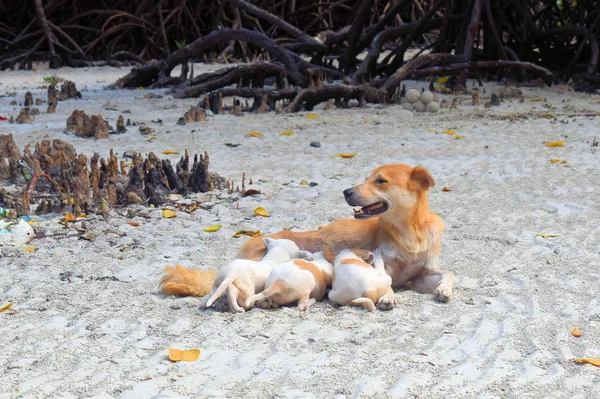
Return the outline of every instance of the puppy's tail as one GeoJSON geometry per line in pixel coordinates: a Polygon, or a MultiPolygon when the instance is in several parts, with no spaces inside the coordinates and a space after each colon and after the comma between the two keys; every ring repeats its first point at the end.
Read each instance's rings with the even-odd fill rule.
{"type": "Polygon", "coordinates": [[[233,272],[233,274],[224,279],[223,281],[214,292],[208,300],[207,299],[206,306],[207,308],[211,307],[214,302],[224,294],[227,289],[237,278],[237,274],[233,272]]]}
{"type": "Polygon", "coordinates": [[[254,305],[258,301],[271,297],[276,294],[281,293],[282,289],[282,284],[280,280],[276,281],[260,293],[254,295],[247,298],[245,303],[245,307],[248,308],[254,305]]]}
{"type": "Polygon", "coordinates": [[[209,294],[213,283],[218,272],[217,270],[205,270],[207,271],[185,268],[179,265],[165,268],[166,273],[161,279],[159,283],[160,288],[164,294],[168,295],[187,296],[193,296],[200,297],[209,294]]]}
{"type": "Polygon", "coordinates": [[[370,312],[374,312],[376,308],[374,303],[373,302],[370,298],[361,297],[354,300],[350,302],[350,304],[358,306],[362,306],[370,312]]]}

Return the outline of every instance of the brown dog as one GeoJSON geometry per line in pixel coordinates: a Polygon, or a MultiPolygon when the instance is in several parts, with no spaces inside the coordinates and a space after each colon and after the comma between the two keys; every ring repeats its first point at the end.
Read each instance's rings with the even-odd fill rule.
{"type": "MultiPolygon", "coordinates": [[[[446,302],[451,299],[454,282],[453,272],[441,271],[438,267],[438,259],[444,226],[440,217],[429,210],[427,192],[435,183],[433,178],[425,168],[418,166],[414,168],[403,164],[389,164],[374,169],[364,182],[343,192],[348,205],[361,207],[355,214],[355,219],[344,219],[335,221],[318,230],[303,232],[285,231],[269,236],[275,238],[285,238],[295,241],[301,249],[312,252],[323,251],[329,261],[333,262],[337,254],[348,247],[373,251],[380,246],[382,252],[387,273],[392,277],[392,288],[408,287],[419,292],[434,293],[439,300],[446,302]]],[[[254,238],[244,244],[237,257],[251,259],[261,259],[265,250],[262,238],[254,238]]],[[[378,306],[382,308],[388,308],[396,303],[394,297],[388,295],[379,299],[378,306]]]]}
{"type": "MultiPolygon", "coordinates": [[[[430,212],[426,193],[435,183],[433,178],[425,168],[418,166],[414,168],[403,164],[391,164],[375,168],[363,183],[344,191],[345,199],[349,205],[362,207],[355,214],[355,219],[344,219],[335,221],[318,230],[303,232],[284,231],[268,236],[272,238],[285,238],[296,242],[300,249],[312,252],[324,251],[328,261],[333,262],[337,254],[347,248],[363,249],[373,251],[377,248],[381,249],[387,273],[392,277],[392,288],[409,287],[419,292],[434,293],[439,300],[446,302],[451,299],[454,282],[453,272],[441,271],[438,267],[438,259],[444,226],[440,216],[430,212]]],[[[260,260],[267,253],[262,237],[256,237],[245,243],[238,253],[238,258],[260,260]]],[[[396,301],[392,295],[385,295],[378,301],[377,306],[385,310],[395,305],[396,301]]],[[[185,291],[182,283],[178,295],[185,291]]],[[[193,295],[193,290],[189,289],[189,294],[193,295]]],[[[164,293],[171,294],[163,288],[164,293]]]]}

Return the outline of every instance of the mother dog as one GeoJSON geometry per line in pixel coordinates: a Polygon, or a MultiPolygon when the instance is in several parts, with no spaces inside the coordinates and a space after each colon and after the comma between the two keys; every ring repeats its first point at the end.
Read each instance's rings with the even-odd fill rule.
{"type": "MultiPolygon", "coordinates": [[[[427,192],[435,183],[433,177],[425,168],[399,164],[389,164],[374,169],[364,182],[343,192],[348,205],[360,207],[354,214],[355,219],[344,219],[335,221],[318,230],[303,232],[283,231],[266,237],[289,239],[297,243],[300,249],[312,252],[323,251],[329,261],[333,262],[337,254],[346,248],[365,249],[371,251],[381,248],[387,273],[391,276],[393,288],[408,287],[419,292],[434,293],[439,301],[447,302],[451,299],[454,282],[453,272],[439,270],[438,263],[442,234],[444,227],[441,217],[429,211],[427,192]]],[[[164,278],[174,283],[162,286],[166,294],[193,294],[192,280],[173,272],[164,278]]],[[[238,258],[261,260],[266,251],[263,237],[256,237],[245,243],[239,251],[238,258]]],[[[397,303],[392,294],[379,299],[378,308],[389,309],[397,303]]]]}

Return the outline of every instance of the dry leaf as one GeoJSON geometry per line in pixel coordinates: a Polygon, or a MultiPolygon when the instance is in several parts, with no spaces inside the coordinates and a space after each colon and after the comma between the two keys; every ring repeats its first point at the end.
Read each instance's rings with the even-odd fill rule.
{"type": "Polygon", "coordinates": [[[444,186],[442,190],[444,192],[450,192],[451,190],[451,188],[447,186],[444,186]]]}
{"type": "Polygon", "coordinates": [[[287,130],[283,132],[279,135],[282,136],[290,136],[294,135],[294,132],[291,130],[287,130]]]}
{"type": "Polygon", "coordinates": [[[555,141],[551,142],[547,142],[544,144],[548,147],[563,147],[563,146],[565,143],[565,141],[555,141]]]}
{"type": "Polygon", "coordinates": [[[565,164],[568,162],[566,160],[556,159],[552,159],[549,161],[553,164],[558,164],[556,163],[565,164]]]}
{"type": "Polygon", "coordinates": [[[150,137],[145,141],[149,142],[152,142],[158,139],[158,137],[156,136],[152,136],[150,137]]]}
{"type": "Polygon", "coordinates": [[[544,98],[542,97],[535,97],[537,98],[533,98],[529,101],[534,102],[540,102],[544,101],[544,98]]]}
{"type": "Polygon", "coordinates": [[[256,207],[258,208],[254,209],[253,213],[256,215],[264,217],[268,217],[270,216],[268,212],[262,207],[256,207]]]}
{"type": "Polygon", "coordinates": [[[432,133],[437,133],[437,130],[433,129],[429,129],[428,127],[427,132],[432,133]]]}
{"type": "Polygon", "coordinates": [[[570,333],[573,337],[577,337],[578,338],[582,336],[582,335],[579,329],[578,328],[574,328],[574,329],[570,331],[570,333]]]}
{"type": "Polygon", "coordinates": [[[135,222],[131,221],[133,222],[128,222],[128,224],[134,227],[136,227],[140,226],[140,222],[135,222]]]}
{"type": "Polygon", "coordinates": [[[572,358],[568,361],[574,362],[578,364],[589,364],[593,365],[597,367],[600,367],[600,359],[588,358],[572,358]]]}
{"type": "Polygon", "coordinates": [[[556,119],[556,116],[554,114],[546,113],[542,113],[538,115],[539,118],[554,119],[556,119]]]}
{"type": "Polygon", "coordinates": [[[12,307],[13,303],[10,303],[9,301],[9,303],[1,307],[0,308],[0,312],[1,312],[8,309],[12,307]]]}
{"type": "Polygon", "coordinates": [[[177,216],[175,212],[172,211],[167,209],[164,209],[162,213],[163,218],[173,218],[177,216]]]}
{"type": "Polygon", "coordinates": [[[254,131],[247,134],[246,137],[256,137],[261,138],[265,136],[263,134],[259,132],[254,131]]]}
{"type": "Polygon", "coordinates": [[[462,139],[466,137],[464,136],[462,136],[457,134],[452,137],[455,139],[462,139]]]}
{"type": "Polygon", "coordinates": [[[236,238],[238,238],[244,235],[252,237],[257,237],[261,235],[261,232],[258,230],[253,231],[249,230],[241,230],[234,233],[233,237],[236,238]]]}
{"type": "Polygon", "coordinates": [[[72,197],[68,200],[66,199],[62,201],[62,203],[67,204],[68,204],[69,201],[70,205],[74,205],[74,198],[72,197]]]}
{"type": "Polygon", "coordinates": [[[166,150],[161,152],[163,153],[161,154],[168,155],[176,155],[180,154],[180,152],[172,150],[166,150]]]}
{"type": "Polygon", "coordinates": [[[209,233],[216,232],[221,229],[222,225],[219,224],[203,228],[205,232],[211,232],[209,233]]]}
{"type": "Polygon", "coordinates": [[[443,133],[449,135],[454,135],[457,133],[454,130],[450,129],[446,130],[444,130],[443,133]]]}
{"type": "Polygon", "coordinates": [[[67,212],[63,218],[62,217],[61,222],[75,222],[76,220],[76,216],[69,212],[67,212]]]}
{"type": "Polygon", "coordinates": [[[35,252],[37,248],[34,246],[26,246],[28,247],[24,247],[23,250],[27,252],[35,252]]]}
{"type": "Polygon", "coordinates": [[[185,361],[192,362],[197,360],[200,354],[200,350],[196,349],[184,350],[169,348],[169,359],[173,362],[185,361]]]}
{"type": "Polygon", "coordinates": [[[254,195],[265,195],[258,190],[254,189],[248,189],[247,191],[246,189],[242,195],[242,197],[244,197],[254,195]]]}
{"type": "Polygon", "coordinates": [[[318,119],[320,115],[309,113],[305,116],[309,119],[318,119]]]}
{"type": "Polygon", "coordinates": [[[369,119],[365,119],[364,121],[363,119],[363,123],[372,123],[373,121],[369,119]]]}
{"type": "Polygon", "coordinates": [[[352,158],[358,154],[355,152],[353,153],[337,153],[336,156],[340,157],[345,159],[352,158]]]}
{"type": "Polygon", "coordinates": [[[536,234],[536,237],[541,237],[545,239],[548,238],[554,238],[559,236],[555,234],[541,233],[540,234],[536,234]]]}
{"type": "Polygon", "coordinates": [[[128,167],[133,165],[133,162],[123,162],[122,166],[124,167],[128,167]]]}

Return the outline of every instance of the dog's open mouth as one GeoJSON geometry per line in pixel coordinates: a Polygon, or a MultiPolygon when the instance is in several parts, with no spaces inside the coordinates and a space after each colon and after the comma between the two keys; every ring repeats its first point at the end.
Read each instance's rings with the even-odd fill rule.
{"type": "Polygon", "coordinates": [[[354,210],[354,217],[358,219],[367,218],[381,214],[388,210],[388,205],[384,202],[378,202],[373,204],[365,206],[357,210],[354,210]]]}

